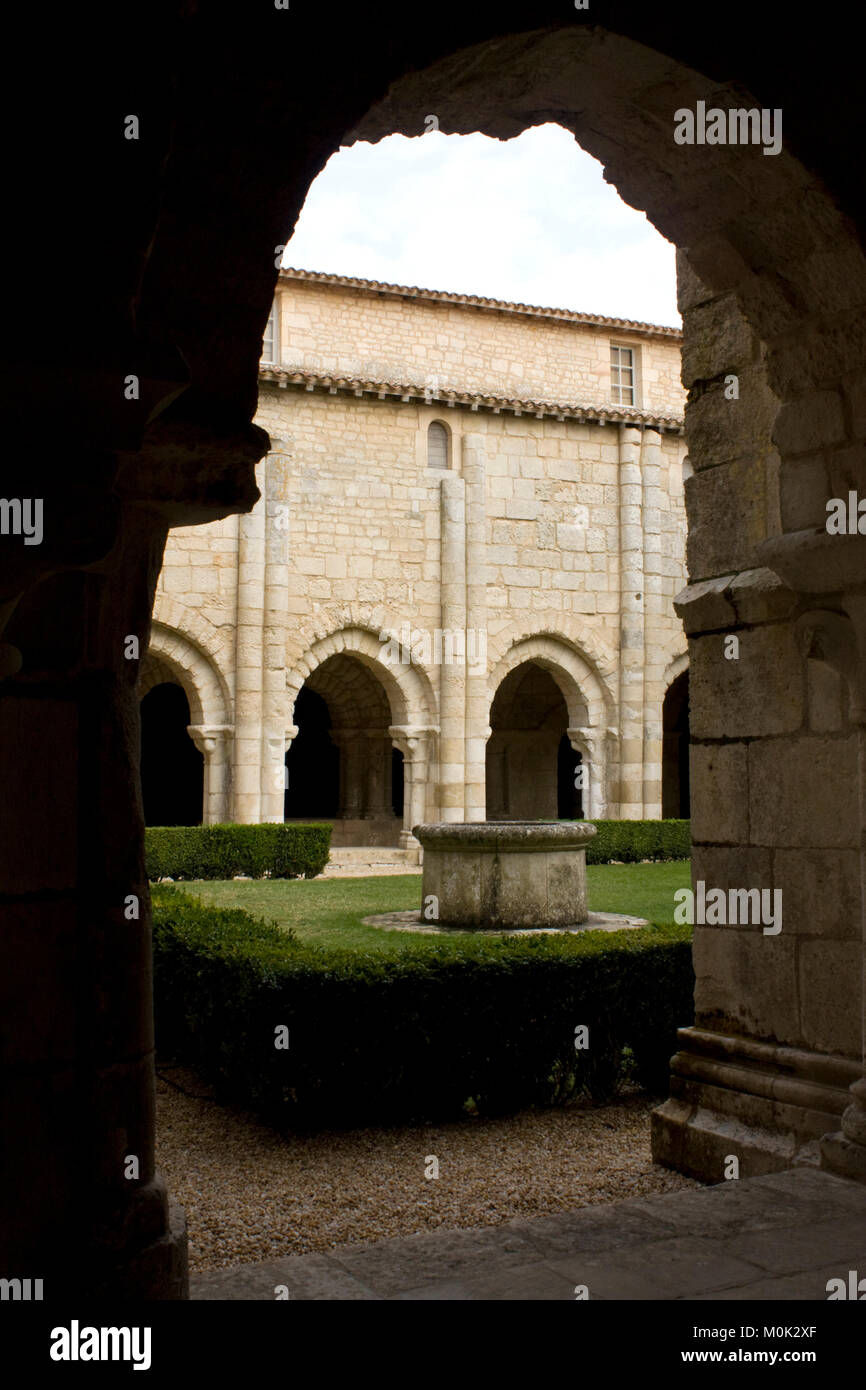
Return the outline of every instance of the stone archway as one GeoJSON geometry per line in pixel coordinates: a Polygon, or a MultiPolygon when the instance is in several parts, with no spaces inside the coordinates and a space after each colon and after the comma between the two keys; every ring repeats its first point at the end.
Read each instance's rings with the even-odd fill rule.
{"type": "Polygon", "coordinates": [[[563,760],[562,745],[570,748],[568,737],[569,713],[561,691],[549,671],[530,660],[511,669],[497,690],[490,709],[491,734],[487,744],[486,769],[487,820],[553,820],[574,816],[576,809],[572,768],[577,754],[563,760]]]}
{"type": "Polygon", "coordinates": [[[234,730],[230,715],[231,705],[226,682],[215,660],[187,634],[160,621],[154,621],[151,626],[150,641],[142,663],[138,684],[138,694],[141,701],[158,684],[168,682],[181,687],[188,701],[190,718],[185,730],[203,759],[202,803],[197,819],[207,824],[226,822],[230,817],[231,750],[234,730]]]}
{"type": "MultiPolygon", "coordinates": [[[[550,710],[551,726],[546,735],[548,743],[553,737],[553,725],[557,730],[547,789],[543,796],[547,816],[555,817],[568,806],[566,816],[576,814],[598,819],[613,814],[609,798],[609,787],[616,754],[616,731],[614,727],[614,704],[606,678],[599,672],[598,665],[560,635],[541,634],[523,637],[512,644],[491,668],[488,684],[492,731],[488,746],[488,794],[493,796],[492,808],[488,800],[488,815],[499,816],[508,799],[504,792],[509,780],[506,769],[510,758],[505,748],[510,741],[494,725],[494,711],[500,691],[507,695],[515,673],[528,666],[544,673],[559,695],[567,720],[560,730],[561,717],[550,710]],[[580,799],[569,795],[565,777],[568,755],[562,744],[564,735],[572,751],[572,792],[580,790],[580,799]]],[[[540,707],[544,700],[542,691],[535,692],[540,707]]]]}
{"type": "Polygon", "coordinates": [[[501,6],[452,7],[414,34],[386,7],[387,45],[359,12],[308,47],[302,73],[286,66],[285,13],[221,34],[206,5],[169,11],[169,24],[120,15],[104,45],[67,44],[61,14],[51,21],[57,62],[34,27],[34,47],[55,99],[29,121],[32,160],[48,147],[61,108],[70,147],[90,150],[88,163],[58,161],[10,225],[6,441],[6,494],[45,498],[45,540],[31,551],[5,546],[0,561],[2,696],[0,782],[16,809],[2,847],[8,919],[0,971],[12,1001],[3,1054],[15,1147],[2,1191],[3,1271],[39,1270],[62,1286],[135,1298],[184,1296],[183,1217],[172,1218],[153,1160],[149,922],[122,923],[119,906],[130,891],[147,901],[135,783],[136,674],[122,656],[126,634],[145,636],[166,528],[248,510],[254,499],[252,469],[268,442],[252,425],[258,355],[274,282],[274,246],[284,242],[314,175],[347,136],[420,130],[419,112],[436,111],[442,129],[480,129],[502,138],[540,120],[558,120],[606,164],[607,178],[680,247],[687,415],[690,588],[679,603],[690,638],[695,872],[745,886],[769,856],[792,904],[781,939],[702,928],[695,942],[699,1036],[687,1036],[674,1078],[678,1092],[656,1133],[659,1157],[712,1179],[743,1115],[751,1124],[742,1151],[756,1167],[785,1165],[802,1149],[848,1173],[866,1174],[864,1080],[858,1080],[835,1148],[815,1128],[838,1128],[844,1088],[862,1075],[863,892],[859,874],[863,817],[855,787],[864,716],[862,537],[829,538],[823,530],[826,498],[866,489],[863,341],[864,269],[855,51],[829,25],[810,28],[810,82],[780,60],[777,17],[756,15],[745,47],[739,25],[708,26],[693,6],[625,7],[605,30],[588,15],[540,0],[531,32],[507,33],[513,15],[501,6]],[[701,100],[722,108],[784,108],[786,149],[768,159],[757,149],[675,146],[672,112],[701,100]],[[76,325],[50,392],[34,368],[57,307],[51,265],[58,205],[87,209],[65,229],[65,316],[76,325]],[[123,70],[125,88],[149,96],[148,139],[133,149],[114,134],[118,102],[105,74],[123,70]],[[847,688],[839,730],[827,728],[827,667],[847,688]],[[753,660],[727,663],[718,637],[733,626],[753,660]],[[140,1157],[140,1182],[124,1179],[117,1135],[140,1157]],[[796,769],[811,767],[821,794],[805,809],[796,769]],[[805,650],[793,638],[797,616],[817,613],[805,650]],[[44,855],[45,806],[51,807],[54,852],[44,855]],[[33,448],[34,425],[64,449],[33,448]],[[844,893],[814,893],[819,872],[844,893]],[[135,400],[123,397],[130,370],[140,385],[135,400]]]}
{"type": "Polygon", "coordinates": [[[288,809],[302,818],[303,794],[292,789],[293,765],[300,771],[316,748],[336,778],[333,845],[346,845],[397,845],[406,849],[417,845],[411,828],[426,818],[429,778],[436,754],[435,701],[427,674],[413,662],[392,661],[390,648],[394,645],[362,627],[349,627],[317,640],[287,677],[293,724],[287,733],[288,809]],[[307,749],[308,736],[298,712],[310,694],[324,706],[314,749],[307,749]],[[294,755],[294,740],[300,740],[301,757],[294,755]]]}

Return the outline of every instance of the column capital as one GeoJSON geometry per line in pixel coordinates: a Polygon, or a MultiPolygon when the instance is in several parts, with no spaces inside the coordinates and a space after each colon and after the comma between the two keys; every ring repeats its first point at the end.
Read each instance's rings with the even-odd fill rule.
{"type": "Polygon", "coordinates": [[[420,754],[425,756],[429,737],[439,732],[438,727],[416,725],[396,726],[388,727],[387,733],[404,757],[410,761],[420,754]]]}
{"type": "Polygon", "coordinates": [[[234,725],[188,725],[187,731],[198,749],[205,757],[209,757],[220,747],[224,747],[228,736],[233,733],[234,725]]]}

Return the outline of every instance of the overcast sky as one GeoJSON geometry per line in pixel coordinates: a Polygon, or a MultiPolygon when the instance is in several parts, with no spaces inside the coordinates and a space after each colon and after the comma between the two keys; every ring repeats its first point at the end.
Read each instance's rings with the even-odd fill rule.
{"type": "Polygon", "coordinates": [[[283,260],[286,266],[680,326],[676,305],[674,251],[640,212],[626,206],[603,178],[601,165],[579,148],[570,132],[548,123],[505,143],[481,135],[447,136],[434,130],[412,139],[396,134],[374,145],[362,143],[335,153],[312,186],[283,260]]]}

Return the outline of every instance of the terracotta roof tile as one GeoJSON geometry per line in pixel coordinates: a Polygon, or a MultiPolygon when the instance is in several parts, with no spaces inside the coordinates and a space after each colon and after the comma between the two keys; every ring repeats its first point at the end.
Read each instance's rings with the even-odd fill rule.
{"type": "Polygon", "coordinates": [[[527,415],[562,417],[651,426],[682,432],[683,416],[657,414],[637,408],[609,403],[558,402],[506,397],[486,393],[466,392],[453,389],[431,390],[428,386],[412,383],[375,380],[365,377],[347,377],[326,373],[311,372],[299,367],[259,363],[259,378],[286,388],[290,385],[303,386],[310,391],[320,386],[331,393],[350,392],[358,397],[365,394],[390,395],[406,400],[413,399],[427,402],[489,410],[499,413],[504,410],[527,415]]]}

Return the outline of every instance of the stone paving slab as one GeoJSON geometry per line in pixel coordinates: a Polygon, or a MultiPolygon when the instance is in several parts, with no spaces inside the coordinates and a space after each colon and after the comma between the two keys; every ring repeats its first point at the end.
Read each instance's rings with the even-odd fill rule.
{"type": "Polygon", "coordinates": [[[503,1226],[466,1230],[447,1230],[335,1248],[326,1254],[295,1256],[191,1277],[191,1297],[196,1300],[274,1300],[277,1285],[286,1285],[293,1300],[469,1301],[574,1301],[576,1285],[586,1285],[591,1300],[826,1300],[826,1282],[855,1268],[866,1275],[866,1187],[807,1167],[762,1177],[513,1222],[503,1226]]]}

